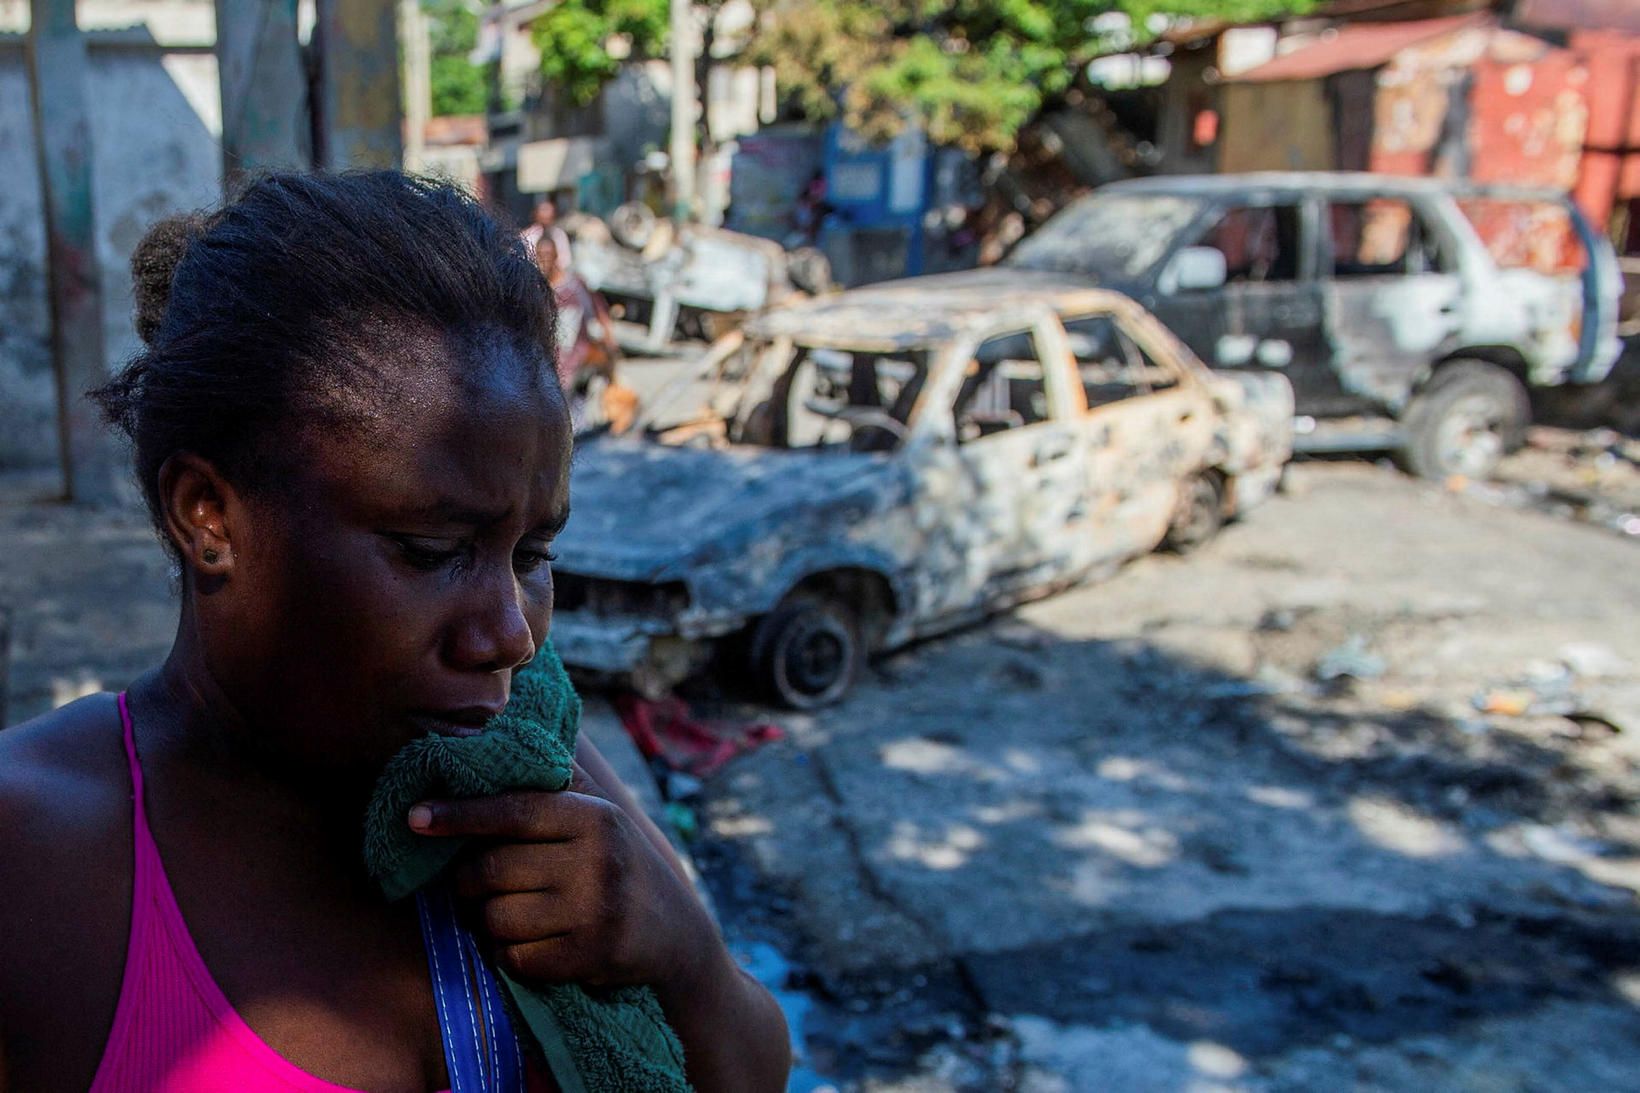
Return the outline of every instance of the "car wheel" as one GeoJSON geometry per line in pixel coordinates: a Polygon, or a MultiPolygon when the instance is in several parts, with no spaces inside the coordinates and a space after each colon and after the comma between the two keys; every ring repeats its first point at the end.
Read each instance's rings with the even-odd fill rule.
{"type": "Polygon", "coordinates": [[[1221,477],[1217,473],[1208,472],[1193,477],[1183,485],[1177,510],[1163,542],[1164,549],[1181,554],[1189,553],[1203,545],[1215,536],[1224,524],[1224,491],[1221,477]]]}
{"type": "Polygon", "coordinates": [[[835,703],[850,689],[861,667],[864,652],[859,624],[846,606],[826,598],[804,596],[788,599],[758,623],[750,646],[753,666],[772,699],[793,709],[814,709],[835,703]]]}
{"type": "Polygon", "coordinates": [[[1517,378],[1502,368],[1482,361],[1465,361],[1448,364],[1411,402],[1402,420],[1405,436],[1402,458],[1408,470],[1421,477],[1440,480],[1456,475],[1484,479],[1493,473],[1504,455],[1520,447],[1531,415],[1528,393],[1517,378]]]}

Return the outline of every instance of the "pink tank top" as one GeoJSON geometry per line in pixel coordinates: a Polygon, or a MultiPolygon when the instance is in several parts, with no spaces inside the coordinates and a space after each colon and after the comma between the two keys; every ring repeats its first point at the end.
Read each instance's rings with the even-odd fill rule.
{"type": "Polygon", "coordinates": [[[124,975],[113,1026],[91,1088],[92,1093],[271,1093],[360,1093],[311,1075],[285,1060],[264,1042],[235,1011],[214,980],[196,948],[176,902],[146,820],[141,773],[125,694],[117,697],[133,791],[134,869],[129,940],[124,975]]]}

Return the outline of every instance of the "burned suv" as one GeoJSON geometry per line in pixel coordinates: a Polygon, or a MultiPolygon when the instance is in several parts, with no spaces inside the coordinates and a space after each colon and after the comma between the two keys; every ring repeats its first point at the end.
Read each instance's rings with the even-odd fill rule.
{"type": "Polygon", "coordinates": [[[1484,476],[1522,439],[1530,414],[1529,388],[1601,381],[1619,354],[1616,326],[1621,280],[1612,250],[1565,197],[1552,193],[1466,186],[1445,181],[1347,173],[1273,173],[1143,179],[1111,184],[1071,204],[1019,245],[1002,265],[1022,278],[1044,274],[1081,278],[1135,297],[1213,368],[1280,371],[1296,392],[1299,450],[1397,450],[1410,470],[1427,477],[1484,476]]]}

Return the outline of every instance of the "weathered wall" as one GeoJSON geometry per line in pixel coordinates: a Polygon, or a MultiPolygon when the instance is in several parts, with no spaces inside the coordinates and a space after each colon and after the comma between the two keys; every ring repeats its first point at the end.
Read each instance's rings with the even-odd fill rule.
{"type": "Polygon", "coordinates": [[[57,463],[53,426],[55,399],[52,387],[45,274],[45,241],[38,171],[35,160],[26,73],[20,49],[0,52],[0,467],[57,463]]]}
{"type": "MultiPolygon", "coordinates": [[[[105,344],[111,369],[138,348],[130,320],[129,254],[150,223],[166,214],[211,204],[219,198],[221,170],[219,98],[215,57],[201,49],[166,50],[127,32],[115,40],[92,35],[87,100],[92,111],[93,175],[98,254],[102,268],[105,344]]],[[[56,464],[55,399],[51,375],[43,218],[24,52],[19,38],[0,38],[0,468],[56,464]]]]}

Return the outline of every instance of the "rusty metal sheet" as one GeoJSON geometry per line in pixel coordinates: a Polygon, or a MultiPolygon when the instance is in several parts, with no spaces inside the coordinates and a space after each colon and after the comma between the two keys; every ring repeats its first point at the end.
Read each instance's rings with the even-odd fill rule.
{"type": "Polygon", "coordinates": [[[1340,72],[1375,68],[1385,64],[1408,48],[1422,42],[1473,27],[1489,25],[1492,18],[1484,12],[1422,20],[1348,24],[1332,28],[1317,36],[1313,44],[1303,45],[1235,77],[1234,82],[1276,82],[1317,80],[1340,72]]]}
{"type": "Polygon", "coordinates": [[[1472,117],[1470,126],[1471,178],[1480,183],[1497,182],[1571,190],[1577,182],[1589,117],[1587,97],[1590,71],[1580,58],[1568,51],[1554,48],[1529,61],[1509,62],[1486,56],[1473,67],[1472,117]]]}

